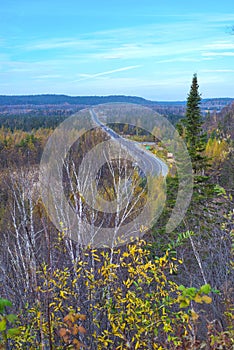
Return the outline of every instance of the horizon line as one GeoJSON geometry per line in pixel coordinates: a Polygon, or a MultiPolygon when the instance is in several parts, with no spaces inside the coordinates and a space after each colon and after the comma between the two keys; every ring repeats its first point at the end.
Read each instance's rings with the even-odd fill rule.
{"type": "MultiPolygon", "coordinates": [[[[134,95],[117,94],[103,95],[72,95],[61,93],[34,93],[32,94],[0,94],[0,97],[26,97],[47,96],[62,96],[74,98],[80,97],[83,98],[89,97],[93,98],[118,97],[137,98],[142,99],[146,101],[153,102],[186,102],[187,100],[188,99],[169,100],[165,99],[161,100],[153,100],[145,97],[134,95]]],[[[233,99],[234,101],[234,97],[224,96],[226,97],[217,96],[219,97],[208,97],[202,98],[202,100],[217,99],[233,99]]]]}

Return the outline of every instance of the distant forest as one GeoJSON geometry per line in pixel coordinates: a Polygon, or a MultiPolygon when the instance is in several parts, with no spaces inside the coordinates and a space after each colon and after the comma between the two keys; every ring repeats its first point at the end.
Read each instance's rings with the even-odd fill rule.
{"type": "MultiPolygon", "coordinates": [[[[146,105],[153,105],[157,104],[162,105],[186,105],[186,101],[153,101],[145,99],[141,97],[133,96],[118,95],[102,96],[69,96],[65,95],[45,94],[40,95],[21,95],[23,96],[14,95],[8,96],[4,95],[0,95],[0,105],[26,105],[31,104],[35,105],[54,104],[70,104],[91,105],[95,105],[105,103],[132,103],[146,105]]],[[[228,104],[234,100],[233,98],[214,98],[212,99],[203,99],[201,104],[207,104],[211,106],[215,105],[218,106],[223,106],[228,104]]]]}
{"type": "MultiPolygon", "coordinates": [[[[33,129],[36,130],[40,128],[55,128],[66,118],[84,108],[94,105],[109,103],[131,103],[144,105],[151,108],[155,111],[166,117],[175,126],[185,114],[186,108],[186,101],[151,101],[140,97],[119,95],[113,96],[79,96],[51,95],[44,95],[12,96],[4,96],[0,95],[0,126],[12,130],[22,130],[28,132],[33,129]]],[[[214,98],[212,99],[203,99],[201,102],[201,111],[204,119],[212,114],[221,112],[223,108],[228,109],[234,99],[230,98],[214,98]]]]}

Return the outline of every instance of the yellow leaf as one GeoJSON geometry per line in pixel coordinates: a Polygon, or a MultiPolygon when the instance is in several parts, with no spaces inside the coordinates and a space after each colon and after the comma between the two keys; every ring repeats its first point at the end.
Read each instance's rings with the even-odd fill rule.
{"type": "Polygon", "coordinates": [[[140,344],[139,340],[136,342],[135,349],[138,349],[140,346],[140,344]]]}
{"type": "Polygon", "coordinates": [[[202,303],[202,297],[198,294],[197,294],[194,299],[195,302],[198,303],[202,303]]]}
{"type": "Polygon", "coordinates": [[[68,297],[64,294],[66,294],[68,293],[64,291],[60,291],[60,295],[63,299],[67,299],[68,297]]]}
{"type": "Polygon", "coordinates": [[[202,297],[202,301],[203,301],[208,304],[210,304],[212,302],[212,298],[206,295],[205,295],[203,296],[202,297]]]}
{"type": "Polygon", "coordinates": [[[76,319],[85,320],[86,319],[86,315],[82,314],[76,314],[75,317],[76,319]]]}
{"type": "Polygon", "coordinates": [[[199,318],[199,316],[192,308],[191,312],[192,320],[195,321],[199,318]]]}

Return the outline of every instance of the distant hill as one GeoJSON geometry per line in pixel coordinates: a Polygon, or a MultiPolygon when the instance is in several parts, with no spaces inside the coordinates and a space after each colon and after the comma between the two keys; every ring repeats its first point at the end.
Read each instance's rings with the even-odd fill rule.
{"type": "Polygon", "coordinates": [[[131,96],[118,95],[102,96],[78,96],[56,95],[46,94],[44,95],[36,95],[8,96],[0,95],[0,105],[61,105],[65,104],[78,105],[95,105],[105,103],[113,103],[117,102],[130,103],[141,104],[145,105],[154,104],[155,102],[139,97],[131,96]]]}
{"type": "MultiPolygon", "coordinates": [[[[36,116],[41,115],[45,116],[56,115],[64,118],[86,107],[100,104],[111,103],[130,103],[137,104],[149,107],[160,114],[166,116],[172,124],[176,125],[177,122],[184,116],[186,109],[186,101],[154,101],[135,96],[116,95],[104,96],[73,96],[49,94],[44,94],[40,95],[22,95],[8,96],[0,95],[0,116],[5,116],[32,115],[36,116]]],[[[218,113],[233,101],[234,103],[234,98],[213,98],[209,99],[203,99],[201,103],[201,111],[204,117],[208,114],[218,113]]]]}
{"type": "MultiPolygon", "coordinates": [[[[50,94],[43,94],[41,95],[0,95],[0,105],[61,105],[65,104],[78,105],[95,105],[105,103],[113,103],[118,102],[127,103],[131,103],[154,106],[152,105],[169,106],[182,106],[182,107],[186,105],[186,101],[154,101],[145,99],[141,97],[133,96],[118,95],[102,96],[73,96],[50,94]]],[[[220,109],[228,104],[232,101],[234,101],[234,98],[213,98],[211,99],[203,99],[201,105],[202,108],[212,109],[216,108],[220,109]]]]}

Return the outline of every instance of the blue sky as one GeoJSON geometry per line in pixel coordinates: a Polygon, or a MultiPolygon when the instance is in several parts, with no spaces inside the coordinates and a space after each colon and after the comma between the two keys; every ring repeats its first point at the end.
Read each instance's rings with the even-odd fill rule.
{"type": "Polygon", "coordinates": [[[76,95],[105,95],[116,94],[135,95],[155,100],[185,100],[191,84],[193,73],[197,73],[202,97],[234,97],[234,37],[230,29],[234,22],[234,10],[233,1],[204,1],[146,0],[142,1],[132,0],[88,0],[84,1],[76,0],[49,0],[45,1],[21,0],[1,0],[0,12],[0,95],[50,93],[76,95]]]}

